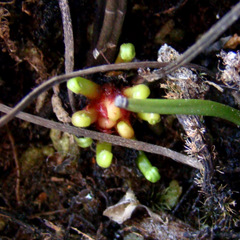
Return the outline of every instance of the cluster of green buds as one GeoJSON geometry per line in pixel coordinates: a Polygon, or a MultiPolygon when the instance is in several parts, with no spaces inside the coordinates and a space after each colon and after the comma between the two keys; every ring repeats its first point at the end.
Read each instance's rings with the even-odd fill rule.
{"type": "MultiPolygon", "coordinates": [[[[148,86],[143,84],[125,88],[121,90],[117,89],[113,84],[109,83],[101,86],[90,80],[80,77],[76,77],[68,80],[67,86],[73,93],[83,95],[90,100],[88,105],[83,109],[76,112],[72,115],[72,123],[74,126],[83,128],[88,127],[93,124],[100,130],[106,132],[111,132],[116,131],[121,136],[128,139],[133,139],[135,135],[130,119],[131,115],[128,111],[115,106],[114,100],[118,95],[136,99],[146,99],[150,94],[150,90],[148,86]]],[[[111,152],[111,144],[104,142],[98,142],[96,145],[96,161],[99,166],[103,168],[109,167],[112,163],[113,155],[111,152]]],[[[117,58],[115,63],[127,62],[131,61],[135,56],[135,46],[129,43],[127,44],[122,44],[117,58]]],[[[148,122],[153,125],[160,121],[160,115],[156,113],[137,113],[138,118],[148,122]]],[[[157,178],[158,171],[153,167],[148,172],[148,174],[142,173],[150,182],[156,182],[156,179],[160,179],[160,174],[157,178]],[[156,176],[151,177],[151,173],[156,176]]],[[[78,145],[82,148],[88,147],[92,144],[92,140],[88,138],[75,138],[78,145]]],[[[143,155],[147,158],[142,152],[137,159],[141,159],[143,155]]],[[[138,166],[142,166],[140,163],[138,166]]]]}
{"type": "MultiPolygon", "coordinates": [[[[144,84],[140,84],[135,86],[127,88],[123,91],[124,96],[131,99],[146,99],[148,98],[150,94],[150,90],[148,86],[144,84]]],[[[137,115],[139,118],[143,120],[148,122],[150,125],[154,125],[159,122],[160,122],[161,119],[159,114],[158,113],[144,112],[138,112],[137,115]]]]}

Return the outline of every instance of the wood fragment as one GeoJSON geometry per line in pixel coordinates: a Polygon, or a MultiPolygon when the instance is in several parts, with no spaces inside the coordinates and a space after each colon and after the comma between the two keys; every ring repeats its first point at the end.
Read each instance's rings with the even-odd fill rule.
{"type": "MultiPolygon", "coordinates": [[[[74,40],[73,36],[72,23],[69,5],[68,2],[68,0],[59,0],[59,5],[61,12],[62,16],[63,30],[64,35],[65,55],[65,73],[69,73],[73,71],[74,67],[74,40]]],[[[68,88],[68,95],[71,108],[74,113],[76,111],[75,106],[75,101],[73,93],[68,88]]]]}

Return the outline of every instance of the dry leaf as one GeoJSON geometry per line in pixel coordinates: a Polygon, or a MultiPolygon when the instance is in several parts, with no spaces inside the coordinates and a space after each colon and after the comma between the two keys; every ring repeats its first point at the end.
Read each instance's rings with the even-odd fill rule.
{"type": "Polygon", "coordinates": [[[158,214],[154,213],[147,207],[139,203],[140,202],[136,199],[135,195],[131,189],[129,189],[122,199],[116,204],[107,208],[103,213],[103,215],[108,217],[113,221],[118,222],[116,223],[121,224],[125,221],[131,218],[132,213],[134,212],[136,208],[145,208],[148,214],[153,220],[158,221],[165,224],[165,223],[158,214]]]}
{"type": "Polygon", "coordinates": [[[107,208],[103,213],[103,215],[108,217],[119,224],[121,224],[128,219],[132,217],[131,216],[133,212],[139,204],[139,203],[131,189],[129,189],[122,199],[116,204],[107,208]]]}

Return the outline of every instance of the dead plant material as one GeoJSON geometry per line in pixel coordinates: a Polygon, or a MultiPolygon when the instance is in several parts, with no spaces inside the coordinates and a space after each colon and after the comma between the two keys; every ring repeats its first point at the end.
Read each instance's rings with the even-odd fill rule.
{"type": "Polygon", "coordinates": [[[2,7],[0,7],[0,37],[3,41],[4,42],[3,51],[8,51],[10,56],[17,62],[21,62],[20,61],[19,57],[16,56],[17,47],[15,43],[15,42],[10,39],[10,31],[8,17],[10,17],[10,13],[9,12],[6,8],[2,7]]]}
{"type": "Polygon", "coordinates": [[[221,34],[239,18],[240,14],[240,3],[238,3],[223,17],[204,34],[197,42],[190,47],[175,61],[165,67],[159,71],[159,75],[158,77],[159,79],[184,65],[192,60],[208,46],[212,44],[221,34]]]}
{"type": "Polygon", "coordinates": [[[240,37],[236,34],[235,34],[225,43],[224,48],[236,49],[236,48],[240,43],[240,37]]]}
{"type": "Polygon", "coordinates": [[[225,69],[221,71],[219,79],[220,80],[224,83],[223,84],[231,88],[235,89],[240,90],[240,79],[239,75],[240,67],[240,52],[235,52],[231,51],[227,53],[226,52],[222,50],[218,56],[219,57],[221,58],[225,67],[225,69]]]}
{"type": "MultiPolygon", "coordinates": [[[[178,120],[183,127],[187,135],[186,144],[186,152],[191,156],[198,159],[199,163],[200,161],[204,167],[204,180],[202,183],[203,190],[204,188],[207,193],[212,190],[207,188],[211,187],[210,183],[213,172],[213,165],[211,155],[204,137],[205,130],[205,126],[201,123],[199,116],[195,116],[177,115],[178,120]]],[[[204,99],[204,97],[209,88],[205,83],[198,79],[197,75],[190,70],[184,67],[181,67],[166,76],[167,87],[168,91],[166,97],[176,99],[180,98],[189,99],[204,99]]],[[[171,47],[165,44],[159,49],[158,54],[158,62],[170,62],[175,61],[181,57],[177,51],[171,47]]]]}
{"type": "MultiPolygon", "coordinates": [[[[167,220],[168,221],[164,224],[158,221],[153,221],[152,218],[142,217],[135,218],[127,221],[125,225],[128,226],[123,229],[125,232],[134,231],[140,234],[145,238],[158,239],[164,239],[169,240],[173,239],[180,240],[185,239],[183,240],[188,240],[190,237],[197,236],[196,232],[198,232],[190,226],[181,221],[177,219],[171,218],[173,217],[169,215],[164,213],[165,212],[161,212],[157,214],[162,218],[167,220]]],[[[207,239],[209,238],[204,238],[207,239]]]]}
{"type": "Polygon", "coordinates": [[[120,1],[116,0],[107,0],[105,10],[103,23],[100,35],[96,46],[94,50],[93,51],[93,55],[94,59],[96,59],[101,55],[106,59],[107,63],[109,63],[113,62],[116,51],[117,44],[119,39],[124,19],[126,11],[127,1],[125,0],[120,1]]]}
{"type": "Polygon", "coordinates": [[[55,114],[57,118],[60,122],[66,123],[70,123],[71,121],[71,119],[67,111],[63,108],[63,104],[59,96],[58,97],[59,89],[59,85],[57,85],[53,87],[54,91],[54,95],[53,93],[51,100],[53,111],[55,114]]]}
{"type": "MultiPolygon", "coordinates": [[[[69,73],[73,71],[74,67],[74,41],[73,36],[72,23],[69,6],[68,1],[69,0],[59,0],[59,5],[61,12],[62,16],[62,20],[64,36],[65,54],[65,73],[69,73]]],[[[73,93],[68,89],[68,94],[70,105],[72,109],[73,113],[74,112],[76,111],[75,106],[75,101],[73,93]]]]}

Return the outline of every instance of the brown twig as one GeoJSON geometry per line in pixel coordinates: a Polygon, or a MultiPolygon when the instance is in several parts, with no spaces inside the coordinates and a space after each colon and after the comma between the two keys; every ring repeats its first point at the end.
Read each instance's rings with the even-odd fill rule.
{"type": "Polygon", "coordinates": [[[15,187],[16,201],[19,206],[21,202],[20,191],[20,167],[18,159],[17,152],[15,145],[15,142],[10,130],[9,129],[7,125],[7,127],[8,137],[10,141],[11,147],[13,152],[13,156],[15,164],[16,170],[16,185],[15,187]]]}
{"type": "Polygon", "coordinates": [[[95,59],[97,59],[99,55],[102,55],[105,60],[106,58],[108,62],[112,62],[115,55],[116,49],[116,48],[121,31],[126,11],[127,1],[125,0],[107,0],[104,17],[103,23],[101,31],[96,47],[93,51],[93,55],[95,59]]]}
{"type": "MultiPolygon", "coordinates": [[[[26,113],[20,112],[15,116],[24,120],[44,127],[49,128],[57,129],[64,132],[67,132],[76,136],[80,136],[89,137],[93,139],[101,141],[105,141],[113,144],[134,149],[161,155],[172,159],[180,163],[188,165],[197,169],[202,169],[201,163],[195,159],[179,153],[164,147],[159,146],[140,141],[125,139],[121,137],[89,130],[86,129],[73,127],[49,120],[36,116],[26,113]]],[[[0,103],[0,111],[5,112],[5,113],[9,112],[11,108],[8,107],[0,103]]]]}
{"type": "MultiPolygon", "coordinates": [[[[103,65],[90,68],[81,70],[67,74],[56,76],[44,82],[33,90],[16,105],[7,115],[3,116],[0,120],[0,127],[1,127],[8,122],[13,119],[15,115],[26,107],[39,95],[45,91],[46,91],[55,85],[62,83],[66,81],[71,78],[79,76],[94,74],[94,73],[111,71],[120,70],[126,70],[144,68],[162,68],[168,64],[168,63],[151,62],[147,61],[145,62],[136,62],[116,64],[103,65]]],[[[184,66],[189,67],[193,67],[197,69],[198,69],[198,66],[194,64],[187,64],[184,66]]],[[[202,66],[200,70],[203,70],[202,66]]],[[[206,72],[210,72],[207,69],[206,72]]]]}
{"type": "Polygon", "coordinates": [[[74,227],[71,227],[72,230],[76,231],[79,235],[83,235],[86,239],[93,240],[95,240],[89,236],[78,229],[74,227]]]}
{"type": "Polygon", "coordinates": [[[46,212],[43,212],[39,213],[29,216],[28,215],[28,219],[32,219],[37,218],[43,216],[49,216],[62,213],[66,213],[67,211],[67,209],[62,209],[58,210],[46,212]]]}
{"type": "Polygon", "coordinates": [[[121,32],[126,12],[127,5],[127,1],[125,0],[116,1],[118,2],[118,5],[116,13],[116,17],[114,23],[113,30],[109,39],[107,45],[111,46],[110,47],[106,53],[105,55],[107,59],[111,62],[114,60],[115,52],[116,54],[116,49],[121,32]]]}
{"type": "Polygon", "coordinates": [[[15,0],[11,0],[13,1],[5,2],[0,1],[0,5],[14,4],[15,2],[15,0]]]}
{"type": "Polygon", "coordinates": [[[103,24],[101,30],[101,31],[96,47],[93,52],[94,58],[97,59],[101,51],[103,53],[107,47],[106,44],[108,41],[112,33],[114,25],[115,17],[116,17],[117,5],[117,0],[107,0],[106,4],[104,17],[103,24]]]}
{"type": "MultiPolygon", "coordinates": [[[[65,54],[65,73],[69,73],[73,71],[74,67],[74,40],[73,35],[72,24],[69,6],[68,4],[68,0],[59,0],[59,5],[61,12],[62,16],[62,20],[64,36],[65,54]]],[[[68,89],[68,95],[71,108],[74,113],[76,111],[75,106],[75,101],[74,97],[73,92],[68,89]]]]}
{"type": "Polygon", "coordinates": [[[230,11],[215,24],[194,44],[189,48],[175,61],[163,68],[159,71],[159,78],[161,78],[166,75],[182,66],[187,63],[191,61],[200,53],[215,41],[220,35],[238,19],[240,15],[240,2],[234,6],[230,11]]]}
{"type": "Polygon", "coordinates": [[[9,121],[14,117],[16,113],[22,110],[27,106],[38,96],[45,91],[46,91],[56,85],[64,82],[68,79],[74,77],[93,74],[99,72],[104,72],[116,70],[125,70],[143,68],[151,67],[152,68],[160,68],[164,66],[165,66],[165,64],[161,64],[157,62],[145,62],[137,63],[135,62],[133,63],[114,64],[108,65],[103,65],[86,69],[54,77],[44,82],[32,91],[24,98],[20,101],[13,110],[7,114],[9,115],[3,116],[0,120],[0,127],[7,123],[9,121]]]}

